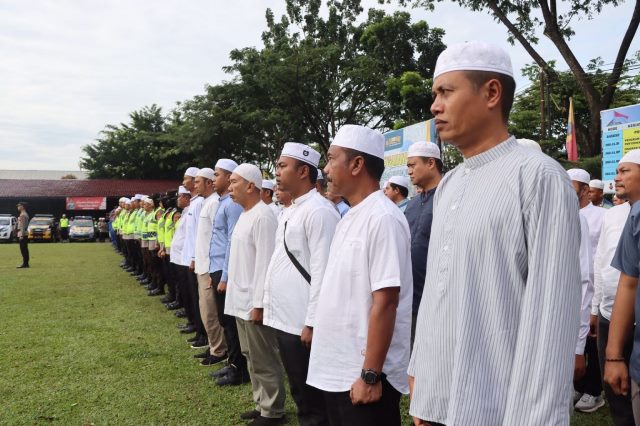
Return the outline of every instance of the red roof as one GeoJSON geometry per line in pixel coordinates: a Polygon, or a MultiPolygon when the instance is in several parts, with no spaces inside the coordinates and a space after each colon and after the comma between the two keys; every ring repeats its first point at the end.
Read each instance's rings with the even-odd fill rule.
{"type": "Polygon", "coordinates": [[[0,179],[0,198],[49,198],[74,196],[83,197],[97,196],[106,197],[114,197],[129,196],[138,193],[148,195],[176,190],[181,182],[170,180],[130,180],[98,179],[76,180],[72,179],[50,180],[26,180],[0,179]]]}

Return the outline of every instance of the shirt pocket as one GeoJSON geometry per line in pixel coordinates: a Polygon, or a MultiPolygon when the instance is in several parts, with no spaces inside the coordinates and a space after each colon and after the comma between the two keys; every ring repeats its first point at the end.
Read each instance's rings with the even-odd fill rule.
{"type": "Polygon", "coordinates": [[[307,263],[302,260],[306,258],[305,248],[307,241],[306,235],[303,227],[295,224],[288,223],[287,224],[286,231],[284,236],[287,248],[290,253],[302,264],[307,263]]]}

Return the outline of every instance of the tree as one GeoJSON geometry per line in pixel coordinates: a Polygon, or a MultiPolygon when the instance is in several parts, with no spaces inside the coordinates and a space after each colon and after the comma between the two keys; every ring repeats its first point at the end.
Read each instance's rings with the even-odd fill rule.
{"type": "MultiPolygon", "coordinates": [[[[539,68],[536,63],[523,68],[523,74],[527,76],[532,84],[516,97],[510,117],[510,132],[520,138],[527,138],[540,141],[544,152],[562,162],[566,162],[565,144],[569,103],[569,98],[573,96],[576,135],[579,142],[590,137],[588,125],[592,119],[590,108],[573,73],[569,71],[557,71],[555,63],[550,61],[549,65],[558,77],[549,83],[546,91],[546,118],[547,128],[546,135],[542,135],[540,124],[540,108],[541,96],[538,84],[539,68]]],[[[640,75],[632,75],[629,70],[640,66],[640,52],[636,52],[633,58],[627,61],[621,73],[618,86],[610,105],[613,108],[640,102],[640,75]]],[[[609,73],[600,57],[588,62],[587,69],[591,76],[594,86],[600,90],[609,81],[609,73]]],[[[600,176],[601,157],[599,152],[592,156],[580,145],[581,163],[587,164],[590,172],[600,176]]],[[[599,114],[596,118],[600,120],[599,114]]]]}
{"type": "MultiPolygon", "coordinates": [[[[599,114],[601,110],[610,108],[623,71],[629,48],[640,22],[640,1],[636,1],[624,35],[618,46],[615,60],[604,84],[598,84],[596,77],[581,65],[569,45],[570,37],[575,34],[570,25],[573,19],[592,19],[594,15],[601,13],[606,6],[618,6],[622,0],[567,0],[558,4],[557,0],[523,0],[515,2],[504,0],[453,0],[462,7],[477,11],[486,11],[497,21],[503,24],[510,33],[509,40],[512,44],[516,41],[520,43],[551,81],[558,81],[560,77],[555,69],[538,51],[536,47],[539,40],[537,30],[542,26],[542,32],[555,46],[567,64],[584,99],[590,118],[587,127],[587,137],[579,141],[583,152],[588,156],[598,155],[601,149],[601,134],[599,114]]],[[[435,3],[445,0],[399,0],[400,4],[412,4],[433,10],[435,3]]]]}

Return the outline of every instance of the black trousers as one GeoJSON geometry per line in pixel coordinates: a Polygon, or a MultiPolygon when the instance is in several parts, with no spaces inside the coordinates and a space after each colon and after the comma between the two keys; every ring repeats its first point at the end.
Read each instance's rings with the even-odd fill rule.
{"type": "Polygon", "coordinates": [[[202,320],[199,305],[199,301],[198,284],[196,274],[185,267],[187,278],[187,290],[189,299],[188,303],[184,305],[186,310],[187,305],[190,305],[193,318],[190,318],[193,324],[196,329],[196,333],[201,336],[207,336],[202,320]]]}
{"type": "Polygon", "coordinates": [[[584,376],[574,384],[575,390],[579,392],[588,394],[593,396],[597,396],[601,395],[603,389],[599,362],[597,342],[596,338],[588,336],[586,340],[585,351],[586,363],[587,363],[585,376],[584,376]]]}
{"type": "Polygon", "coordinates": [[[27,266],[29,265],[30,255],[29,257],[28,241],[28,237],[21,237],[19,240],[19,244],[20,250],[23,260],[23,261],[22,265],[27,266]]]}
{"type": "Polygon", "coordinates": [[[292,396],[297,408],[297,415],[300,426],[313,426],[328,425],[329,423],[323,398],[323,393],[318,389],[306,384],[309,362],[310,350],[303,346],[300,340],[300,336],[288,333],[278,330],[277,335],[280,356],[287,375],[292,396]]]}
{"type": "Polygon", "coordinates": [[[240,373],[248,376],[247,362],[245,357],[242,354],[239,340],[236,320],[234,316],[224,315],[224,310],[226,297],[226,293],[217,293],[217,286],[221,280],[222,271],[217,271],[209,274],[212,280],[212,285],[214,292],[214,297],[217,309],[218,319],[223,329],[228,351],[228,363],[237,368],[240,373]]]}
{"type": "Polygon", "coordinates": [[[330,392],[322,391],[325,403],[325,409],[331,426],[401,426],[400,406],[399,406],[401,394],[385,379],[382,380],[382,397],[378,402],[364,405],[353,405],[350,398],[350,392],[330,392]]]}
{"type": "Polygon", "coordinates": [[[68,240],[69,236],[69,228],[67,227],[63,227],[65,228],[60,228],[61,238],[61,240],[65,241],[68,240]]]}
{"type": "Polygon", "coordinates": [[[165,259],[167,263],[168,276],[167,280],[169,296],[172,301],[176,301],[180,303],[178,292],[178,278],[177,265],[170,262],[170,257],[166,255],[165,259]]]}
{"type": "MultiPolygon", "coordinates": [[[[605,395],[610,407],[610,413],[615,426],[633,426],[635,425],[631,401],[631,391],[626,395],[618,395],[614,394],[609,385],[605,383],[604,388],[605,395]]],[[[598,332],[597,339],[600,364],[600,371],[604,373],[604,363],[606,346],[608,342],[608,338],[610,322],[601,315],[599,315],[598,332]]],[[[623,353],[627,366],[629,365],[631,354],[633,347],[633,338],[634,332],[632,330],[625,342],[623,353]]],[[[629,387],[632,385],[629,382],[629,387]]]]}

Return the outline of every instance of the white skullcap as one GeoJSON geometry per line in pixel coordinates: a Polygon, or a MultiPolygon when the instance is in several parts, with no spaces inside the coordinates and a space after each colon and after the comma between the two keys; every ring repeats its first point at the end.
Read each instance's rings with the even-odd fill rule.
{"type": "Polygon", "coordinates": [[[190,194],[190,193],[184,186],[180,185],[178,191],[178,195],[183,194],[190,194]]]}
{"type": "Polygon", "coordinates": [[[365,153],[379,158],[384,160],[384,151],[385,143],[384,136],[378,131],[363,126],[347,124],[341,127],[336,134],[331,145],[333,145],[351,149],[365,153]]]}
{"type": "Polygon", "coordinates": [[[513,70],[510,58],[507,52],[503,49],[495,45],[483,42],[475,41],[464,43],[451,45],[440,54],[437,60],[433,77],[434,81],[439,75],[449,72],[456,71],[484,71],[497,73],[507,75],[513,78],[513,70]]]}
{"type": "Polygon", "coordinates": [[[121,201],[126,203],[130,203],[131,201],[130,199],[126,197],[123,197],[122,196],[121,201]]]}
{"type": "Polygon", "coordinates": [[[124,202],[126,199],[126,197],[121,197],[119,200],[119,202],[124,202]]]}
{"type": "Polygon", "coordinates": [[[132,202],[134,200],[139,200],[137,201],[143,200],[141,199],[145,196],[141,194],[134,194],[136,195],[132,198],[132,202]]]}
{"type": "Polygon", "coordinates": [[[219,168],[225,170],[229,172],[233,172],[234,170],[238,165],[236,162],[230,159],[219,159],[216,164],[214,168],[219,168]]]}
{"type": "Polygon", "coordinates": [[[405,176],[396,175],[389,178],[388,182],[409,189],[409,178],[405,176]]]}
{"type": "Polygon", "coordinates": [[[589,187],[592,188],[603,190],[604,188],[604,184],[601,180],[595,179],[594,179],[589,182],[589,187]]]}
{"type": "Polygon", "coordinates": [[[214,170],[210,168],[202,168],[197,172],[196,176],[201,177],[203,177],[207,179],[212,180],[215,178],[214,174],[214,170]]]}
{"type": "Polygon", "coordinates": [[[195,167],[190,167],[185,171],[184,175],[187,176],[189,176],[194,178],[196,177],[199,170],[199,168],[195,167]]]}
{"type": "Polygon", "coordinates": [[[269,180],[262,180],[262,189],[267,189],[273,191],[275,186],[273,182],[269,180]]]}
{"type": "Polygon", "coordinates": [[[435,143],[423,141],[418,141],[409,146],[407,156],[408,158],[413,157],[421,157],[441,159],[440,149],[435,143]]]}
{"type": "Polygon", "coordinates": [[[125,200],[125,205],[130,205],[132,204],[132,200],[128,199],[125,200]]]}
{"type": "Polygon", "coordinates": [[[543,151],[542,150],[538,142],[534,141],[530,139],[523,138],[521,139],[517,139],[517,143],[522,146],[535,149],[539,151],[543,151]]]}
{"type": "Polygon", "coordinates": [[[317,180],[322,180],[323,182],[324,178],[324,177],[321,170],[319,169],[318,168],[317,180]]]}
{"type": "Polygon", "coordinates": [[[293,142],[288,142],[284,144],[281,154],[283,156],[293,158],[304,162],[313,166],[317,168],[320,158],[320,154],[315,150],[307,145],[301,143],[293,142]]]}
{"type": "Polygon", "coordinates": [[[244,163],[236,167],[233,173],[234,173],[241,177],[249,182],[253,183],[258,189],[262,189],[262,175],[259,168],[252,164],[244,163]]]}
{"type": "Polygon", "coordinates": [[[567,172],[571,180],[574,181],[580,182],[588,185],[590,181],[590,176],[588,172],[582,169],[572,168],[574,169],[569,169],[567,172]]]}
{"type": "Polygon", "coordinates": [[[640,149],[633,149],[635,150],[628,151],[622,158],[619,162],[620,163],[631,163],[640,164],[640,149]]]}
{"type": "Polygon", "coordinates": [[[144,197],[141,201],[144,203],[152,204],[153,202],[153,200],[152,199],[148,197],[144,197]]]}

